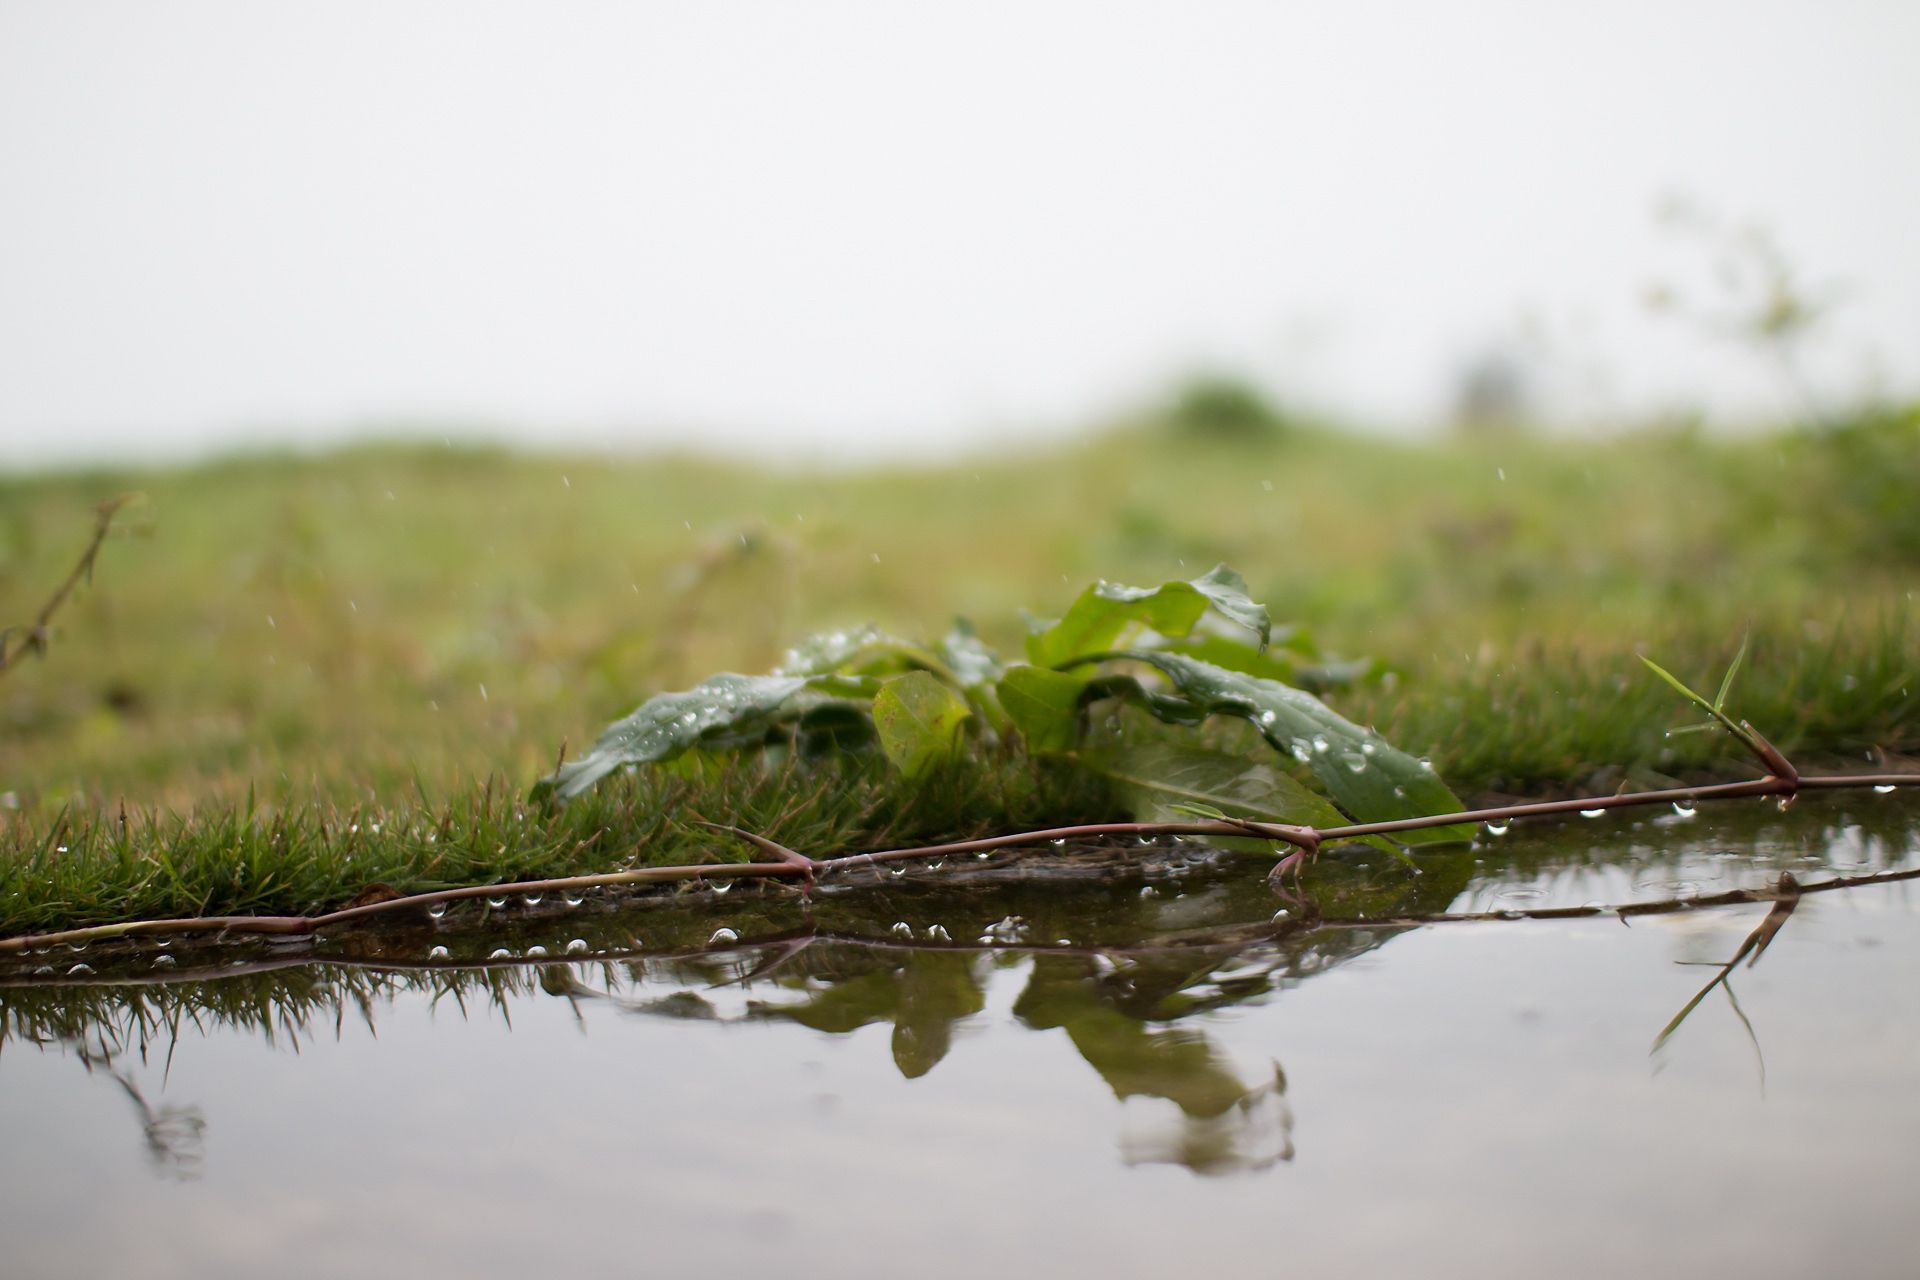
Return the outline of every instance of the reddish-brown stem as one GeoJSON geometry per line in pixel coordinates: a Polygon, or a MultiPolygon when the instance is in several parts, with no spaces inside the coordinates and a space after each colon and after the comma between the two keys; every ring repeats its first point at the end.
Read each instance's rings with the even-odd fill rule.
{"type": "Polygon", "coordinates": [[[1244,819],[1083,824],[978,839],[813,860],[759,836],[729,828],[725,829],[780,857],[781,861],[652,867],[616,872],[448,889],[397,897],[313,916],[225,916],[136,921],[0,939],[0,955],[39,947],[129,937],[211,932],[252,935],[300,935],[394,912],[417,911],[435,904],[465,899],[546,893],[657,882],[751,878],[812,878],[817,874],[854,867],[1109,836],[1256,836],[1292,845],[1305,860],[1325,842],[1458,825],[1676,802],[1792,794],[1799,790],[1920,787],[1920,772],[1805,777],[1793,775],[1789,764],[1786,775],[1743,782],[1494,807],[1448,814],[1320,829],[1244,819]]]}

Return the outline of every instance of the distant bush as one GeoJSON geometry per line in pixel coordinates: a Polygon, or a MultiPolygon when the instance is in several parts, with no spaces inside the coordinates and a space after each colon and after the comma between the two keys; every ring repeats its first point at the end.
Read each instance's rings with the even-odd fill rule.
{"type": "Polygon", "coordinates": [[[1171,427],[1179,432],[1222,440],[1257,441],[1274,439],[1285,427],[1285,418],[1260,389],[1245,380],[1223,375],[1208,375],[1191,379],[1177,392],[1169,418],[1171,427]]]}

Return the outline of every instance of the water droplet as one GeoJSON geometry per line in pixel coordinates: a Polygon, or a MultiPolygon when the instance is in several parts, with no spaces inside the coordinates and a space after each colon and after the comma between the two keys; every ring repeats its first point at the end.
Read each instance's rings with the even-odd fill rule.
{"type": "Polygon", "coordinates": [[[709,940],[709,945],[737,942],[739,937],[738,933],[731,928],[723,927],[714,931],[709,940]]]}
{"type": "Polygon", "coordinates": [[[529,907],[534,907],[540,905],[543,900],[543,895],[534,894],[523,895],[522,902],[529,907]]]}
{"type": "Polygon", "coordinates": [[[1697,810],[1694,804],[1688,801],[1675,801],[1672,805],[1672,809],[1675,815],[1683,819],[1689,819],[1696,816],[1697,810]]]}
{"type": "Polygon", "coordinates": [[[945,859],[932,859],[928,864],[929,869],[936,871],[941,870],[945,864],[945,859]]]}
{"type": "Polygon", "coordinates": [[[1291,919],[1292,914],[1290,910],[1286,908],[1281,908],[1272,915],[1270,922],[1277,925],[1285,923],[1291,919]]]}
{"type": "Polygon", "coordinates": [[[1355,752],[1347,752],[1342,754],[1342,759],[1352,773],[1364,773],[1368,767],[1368,762],[1365,756],[1355,752]]]}
{"type": "Polygon", "coordinates": [[[1882,785],[1877,785],[1872,789],[1879,794],[1890,794],[1896,790],[1895,784],[1884,784],[1882,785]]]}
{"type": "Polygon", "coordinates": [[[504,908],[507,900],[503,897],[487,897],[486,901],[487,907],[497,910],[504,908]]]}
{"type": "Polygon", "coordinates": [[[445,960],[450,957],[450,953],[447,947],[443,945],[436,945],[429,950],[427,958],[430,960],[445,960]]]}
{"type": "Polygon", "coordinates": [[[1152,885],[1146,885],[1140,890],[1139,895],[1142,899],[1157,897],[1157,891],[1152,885]]]}
{"type": "Polygon", "coordinates": [[[897,864],[887,868],[888,873],[891,877],[898,878],[906,874],[907,868],[903,865],[897,864]]]}
{"type": "Polygon", "coordinates": [[[562,898],[566,906],[570,908],[576,908],[582,905],[584,901],[584,896],[569,894],[562,898]]]}
{"type": "Polygon", "coordinates": [[[892,925],[890,931],[895,936],[911,939],[914,935],[912,925],[902,921],[892,925]]]}
{"type": "Polygon", "coordinates": [[[929,927],[926,932],[927,939],[935,941],[951,941],[951,936],[944,926],[936,924],[929,927]]]}
{"type": "Polygon", "coordinates": [[[574,955],[587,954],[590,950],[589,944],[583,938],[574,938],[568,942],[565,949],[567,954],[574,955]]]}
{"type": "Polygon", "coordinates": [[[1054,847],[1064,847],[1067,842],[1065,838],[1056,838],[1048,842],[1054,847]]]}
{"type": "Polygon", "coordinates": [[[1292,738],[1289,749],[1296,760],[1302,763],[1307,763],[1311,758],[1310,746],[1304,738],[1292,738]]]}
{"type": "Polygon", "coordinates": [[[171,954],[161,953],[153,958],[153,967],[161,969],[174,968],[177,962],[171,954]]]}
{"type": "Polygon", "coordinates": [[[1324,754],[1330,749],[1330,743],[1326,737],[1322,735],[1316,735],[1312,740],[1312,748],[1314,752],[1324,754]]]}
{"type": "Polygon", "coordinates": [[[527,948],[525,955],[529,958],[543,958],[549,955],[548,949],[541,945],[535,945],[527,948]]]}
{"type": "Polygon", "coordinates": [[[497,948],[488,956],[489,960],[503,960],[512,958],[512,953],[508,948],[497,948]]]}
{"type": "Polygon", "coordinates": [[[733,880],[715,880],[711,882],[711,888],[714,893],[723,895],[730,892],[734,886],[733,880]]]}
{"type": "Polygon", "coordinates": [[[989,851],[980,851],[975,856],[977,861],[987,861],[993,854],[989,851]]]}
{"type": "Polygon", "coordinates": [[[1272,726],[1277,720],[1277,715],[1273,710],[1269,709],[1261,712],[1259,718],[1259,722],[1264,726],[1272,726]]]}
{"type": "Polygon", "coordinates": [[[92,966],[84,962],[78,962],[71,966],[67,972],[67,976],[83,976],[93,974],[95,970],[92,966]]]}
{"type": "Polygon", "coordinates": [[[1485,825],[1486,834],[1497,837],[1507,834],[1511,826],[1511,821],[1496,821],[1490,820],[1485,825]]]}
{"type": "Polygon", "coordinates": [[[1602,817],[1606,810],[1603,808],[1597,808],[1593,809],[1583,809],[1579,811],[1581,817],[1590,819],[1602,817]]]}

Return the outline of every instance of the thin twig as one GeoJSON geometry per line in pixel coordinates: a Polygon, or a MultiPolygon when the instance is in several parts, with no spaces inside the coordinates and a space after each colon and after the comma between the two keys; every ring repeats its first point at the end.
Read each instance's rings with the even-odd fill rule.
{"type": "MultiPolygon", "coordinates": [[[[905,938],[893,933],[878,935],[806,925],[759,936],[677,947],[629,947],[561,957],[522,955],[482,961],[365,959],[337,955],[288,954],[247,961],[185,966],[154,973],[43,978],[0,978],[0,989],[53,986],[72,987],[157,986],[263,974],[320,964],[360,971],[407,973],[458,970],[506,970],[647,960],[672,962],[759,948],[781,948],[779,954],[755,969],[761,975],[812,945],[846,945],[891,952],[1016,952],[1076,956],[1141,957],[1252,946],[1319,930],[1376,930],[1460,924],[1505,924],[1613,916],[1626,921],[1641,916],[1678,914],[1735,905],[1782,901],[1782,888],[1773,885],[1711,894],[1623,904],[1347,917],[1294,916],[1283,922],[1266,922],[1156,936],[1137,942],[1115,944],[1033,941],[1015,943],[905,938]]],[[[1790,891],[1796,896],[1920,880],[1920,867],[1798,884],[1790,891]]]]}
{"type": "MultiPolygon", "coordinates": [[[[1797,789],[1885,789],[1920,786],[1920,772],[1761,779],[1745,782],[1496,807],[1449,814],[1322,829],[1241,819],[1180,822],[1115,822],[1051,828],[973,840],[855,854],[816,860],[743,831],[735,833],[782,857],[782,861],[670,866],[500,884],[467,886],[391,898],[313,916],[225,916],[136,921],[0,939],[0,955],[38,947],[125,937],[215,932],[282,935],[311,933],[384,914],[419,911],[434,904],[472,898],[533,894],[659,882],[753,878],[806,879],[854,867],[1113,836],[1260,836],[1309,852],[1321,843],[1403,831],[1548,815],[1687,801],[1793,794],[1797,789]]],[[[1571,909],[1565,914],[1594,914],[1584,909],[1571,909]]]]}
{"type": "Polygon", "coordinates": [[[29,627],[21,644],[10,648],[8,640],[16,628],[0,629],[0,674],[7,672],[27,654],[44,654],[48,647],[52,619],[78,585],[90,579],[100,550],[119,511],[139,498],[140,494],[128,493],[103,501],[95,506],[96,525],[90,541],[70,572],[44,604],[29,627]]]}

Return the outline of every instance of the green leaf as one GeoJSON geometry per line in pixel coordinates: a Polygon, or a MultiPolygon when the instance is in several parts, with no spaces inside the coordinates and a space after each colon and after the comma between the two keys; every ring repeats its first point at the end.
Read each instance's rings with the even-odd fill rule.
{"type": "Polygon", "coordinates": [[[586,755],[566,763],[534,786],[535,799],[551,796],[563,801],[574,798],[623,765],[666,760],[697,745],[718,745],[762,733],[791,699],[813,682],[804,677],[719,674],[686,691],[655,695],[626,717],[609,724],[586,755]]]}
{"type": "MultiPolygon", "coordinates": [[[[1751,732],[1725,712],[1719,702],[1710,702],[1646,655],[1639,655],[1642,663],[1687,699],[1706,713],[1751,750],[1759,755],[1759,747],[1751,732]]],[[[1725,698],[1744,652],[1744,641],[1741,654],[1737,655],[1722,684],[1721,699],[1725,698]]]]}
{"type": "Polygon", "coordinates": [[[1747,653],[1750,634],[1743,636],[1741,644],[1729,666],[1712,705],[1717,712],[1723,710],[1737,674],[1747,653]]]}
{"type": "Polygon", "coordinates": [[[925,672],[911,672],[883,682],[873,702],[873,717],[885,755],[911,779],[959,755],[961,725],[973,714],[966,701],[947,684],[925,672]]]}
{"type": "Polygon", "coordinates": [[[1083,677],[1032,666],[1016,666],[1007,671],[998,684],[1000,703],[1033,752],[1065,752],[1073,749],[1078,739],[1078,704],[1089,682],[1083,677]]]}
{"type": "Polygon", "coordinates": [[[1028,637],[1027,654],[1035,666],[1058,667],[1084,655],[1112,648],[1129,628],[1144,626],[1173,639],[1187,636],[1209,607],[1257,635],[1263,650],[1271,634],[1271,621],[1265,608],[1249,599],[1243,579],[1223,564],[1202,577],[1188,582],[1170,582],[1156,588],[1134,588],[1103,582],[1085,590],[1061,620],[1028,637]]]}
{"type": "Polygon", "coordinates": [[[1114,782],[1123,802],[1137,821],[1177,821],[1198,812],[1211,816],[1231,815],[1265,821],[1321,827],[1345,825],[1346,819],[1332,804],[1272,765],[1196,744],[1166,741],[1152,741],[1135,744],[1120,744],[1081,754],[1082,765],[1114,782]]]}
{"type": "MultiPolygon", "coordinates": [[[[1428,765],[1391,746],[1375,731],[1351,723],[1310,694],[1279,682],[1228,670],[1181,655],[1156,651],[1129,651],[1110,655],[1144,662],[1162,671],[1185,699],[1211,714],[1235,715],[1249,720],[1271,744],[1306,766],[1340,807],[1362,823],[1457,812],[1463,806],[1428,765]]],[[[1395,838],[1414,844],[1470,839],[1472,826],[1455,826],[1402,833],[1395,838]]]]}

